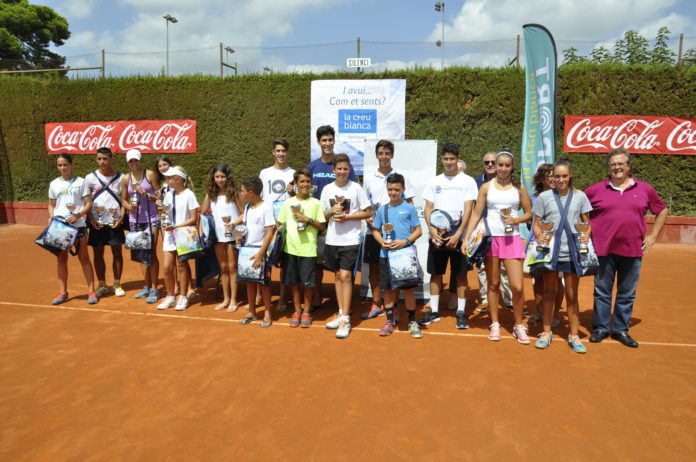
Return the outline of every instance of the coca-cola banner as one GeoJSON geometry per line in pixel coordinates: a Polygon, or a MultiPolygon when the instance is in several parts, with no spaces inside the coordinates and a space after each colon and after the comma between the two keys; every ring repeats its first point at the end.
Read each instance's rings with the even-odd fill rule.
{"type": "Polygon", "coordinates": [[[644,154],[671,154],[696,155],[696,119],[688,118],[645,116],[585,116],[567,115],[565,119],[564,148],[565,152],[602,153],[607,153],[619,148],[625,148],[629,153],[644,154]]]}
{"type": "Polygon", "coordinates": [[[196,153],[196,120],[144,120],[142,121],[84,122],[66,123],[45,123],[45,132],[46,148],[49,154],[56,154],[66,152],[70,154],[94,154],[99,147],[108,147],[115,153],[124,153],[133,148],[138,149],[143,153],[196,153]]]}

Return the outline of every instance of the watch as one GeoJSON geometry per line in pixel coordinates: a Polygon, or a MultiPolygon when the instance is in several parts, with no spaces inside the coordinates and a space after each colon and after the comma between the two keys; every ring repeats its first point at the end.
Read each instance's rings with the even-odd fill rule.
{"type": "Polygon", "coordinates": [[[308,226],[312,226],[315,222],[313,219],[309,219],[309,221],[307,223],[308,226]]]}

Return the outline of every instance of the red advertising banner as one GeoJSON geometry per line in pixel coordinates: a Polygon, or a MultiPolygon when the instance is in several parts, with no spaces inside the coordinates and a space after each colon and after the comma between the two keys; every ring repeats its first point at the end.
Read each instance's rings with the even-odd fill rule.
{"type": "Polygon", "coordinates": [[[651,116],[628,116],[624,115],[610,116],[583,116],[569,115],[565,117],[564,147],[565,152],[602,153],[607,153],[619,148],[625,148],[629,153],[644,154],[667,154],[696,155],[696,119],[692,118],[663,117],[651,116]]]}
{"type": "Polygon", "coordinates": [[[68,123],[45,123],[45,139],[47,152],[52,155],[64,152],[71,154],[94,154],[99,147],[108,147],[115,153],[124,153],[131,149],[137,149],[144,153],[196,153],[196,120],[144,120],[142,121],[82,122],[68,123]]]}

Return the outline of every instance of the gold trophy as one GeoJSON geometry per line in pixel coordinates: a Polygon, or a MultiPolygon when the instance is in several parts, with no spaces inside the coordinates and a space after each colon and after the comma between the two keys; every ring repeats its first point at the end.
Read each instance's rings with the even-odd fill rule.
{"type": "MultiPolygon", "coordinates": [[[[589,229],[589,223],[584,222],[580,222],[575,224],[575,228],[580,233],[580,237],[584,237],[589,229]]],[[[578,248],[578,254],[588,254],[588,244],[580,242],[578,248]]]]}
{"type": "MultiPolygon", "coordinates": [[[[507,217],[511,215],[511,209],[509,208],[501,208],[500,211],[503,217],[507,217]]],[[[505,225],[504,232],[509,233],[513,232],[513,226],[510,224],[505,223],[505,225]]]]}
{"type": "Polygon", "coordinates": [[[242,245],[242,241],[243,237],[247,234],[247,227],[244,225],[239,224],[241,225],[237,225],[234,229],[236,238],[236,245],[237,249],[240,249],[242,245]]]}
{"type": "MultiPolygon", "coordinates": [[[[550,236],[552,233],[553,223],[542,220],[539,224],[541,230],[541,234],[545,236],[550,236]]],[[[539,242],[537,245],[536,250],[539,252],[547,252],[551,249],[548,243],[543,244],[539,242]]]]}
{"type": "Polygon", "coordinates": [[[395,226],[391,223],[384,223],[382,227],[384,231],[386,234],[385,242],[386,244],[390,244],[392,243],[391,234],[395,226]]]}
{"type": "Polygon", "coordinates": [[[73,213],[76,207],[74,202],[71,198],[66,204],[66,207],[70,214],[70,215],[74,215],[74,213],[73,213]]]}
{"type": "Polygon", "coordinates": [[[232,230],[228,229],[227,226],[231,221],[231,216],[222,216],[221,218],[225,226],[225,230],[224,235],[225,237],[229,238],[233,236],[232,230]]]}

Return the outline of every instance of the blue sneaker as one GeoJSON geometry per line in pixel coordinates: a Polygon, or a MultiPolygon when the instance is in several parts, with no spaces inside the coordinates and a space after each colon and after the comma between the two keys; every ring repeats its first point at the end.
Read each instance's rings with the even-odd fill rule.
{"type": "Polygon", "coordinates": [[[552,333],[548,332],[543,332],[543,333],[539,335],[539,337],[535,343],[535,347],[539,349],[545,349],[549,347],[552,342],[552,333]]]}
{"type": "Polygon", "coordinates": [[[574,336],[570,335],[572,336],[568,336],[568,344],[572,349],[574,352],[578,353],[583,354],[587,352],[585,345],[583,344],[579,338],[579,336],[574,336]]]}
{"type": "Polygon", "coordinates": [[[136,299],[139,299],[144,298],[149,296],[150,292],[150,288],[146,286],[142,289],[142,290],[134,295],[135,300],[136,299]]]}
{"type": "Polygon", "coordinates": [[[98,302],[98,298],[96,292],[88,292],[88,304],[97,304],[98,302]]]}
{"type": "Polygon", "coordinates": [[[149,304],[152,304],[157,302],[159,297],[159,293],[157,289],[153,288],[149,290],[148,298],[147,296],[146,302],[149,304]]]}

